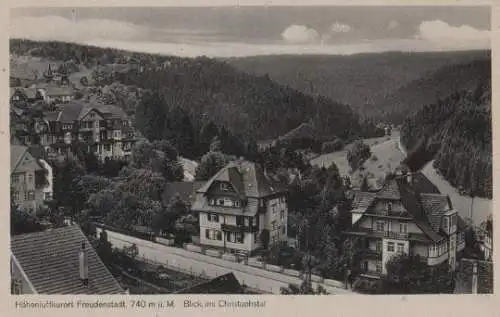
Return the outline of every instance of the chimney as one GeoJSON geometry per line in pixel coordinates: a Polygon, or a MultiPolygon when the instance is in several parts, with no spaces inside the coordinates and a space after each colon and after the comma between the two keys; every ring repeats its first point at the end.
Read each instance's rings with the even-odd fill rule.
{"type": "Polygon", "coordinates": [[[80,279],[84,285],[88,285],[88,260],[85,242],[84,240],[81,245],[81,248],[79,254],[79,263],[80,279]]]}
{"type": "Polygon", "coordinates": [[[472,292],[473,294],[477,294],[478,292],[478,265],[476,261],[473,264],[472,281],[472,292]]]}

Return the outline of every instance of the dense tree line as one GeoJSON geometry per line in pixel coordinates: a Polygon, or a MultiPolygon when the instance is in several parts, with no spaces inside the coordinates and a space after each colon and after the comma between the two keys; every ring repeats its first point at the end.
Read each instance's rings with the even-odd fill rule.
{"type": "Polygon", "coordinates": [[[492,147],[491,104],[491,82],[483,82],[474,89],[457,93],[434,104],[426,106],[405,121],[401,131],[401,141],[408,151],[409,155],[405,163],[413,170],[419,169],[431,159],[435,159],[434,167],[455,187],[470,195],[492,198],[492,147]]]}

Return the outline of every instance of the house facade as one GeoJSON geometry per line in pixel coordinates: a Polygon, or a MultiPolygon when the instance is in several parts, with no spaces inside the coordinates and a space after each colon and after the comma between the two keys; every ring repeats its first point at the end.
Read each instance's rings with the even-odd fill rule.
{"type": "Polygon", "coordinates": [[[116,106],[93,103],[74,102],[70,102],[61,107],[60,111],[45,112],[43,118],[35,119],[33,123],[33,129],[36,134],[37,142],[42,145],[50,157],[63,156],[77,144],[94,153],[100,160],[111,159],[127,159],[130,157],[133,144],[135,141],[135,131],[131,126],[130,121],[122,110],[116,106]]]}
{"type": "Polygon", "coordinates": [[[362,238],[363,244],[360,267],[363,275],[376,278],[386,274],[386,263],[394,256],[398,254],[418,255],[426,261],[429,266],[435,266],[447,263],[453,271],[456,266],[457,256],[465,247],[464,222],[453,208],[448,197],[440,194],[436,187],[421,173],[399,175],[388,181],[379,191],[373,192],[355,191],[351,213],[352,217],[352,228],[347,234],[362,238]]]}
{"type": "Polygon", "coordinates": [[[192,210],[199,213],[200,239],[200,244],[233,253],[251,254],[262,247],[261,234],[265,229],[269,234],[269,244],[282,243],[287,243],[287,223],[288,213],[286,191],[282,186],[266,175],[259,165],[251,162],[241,160],[229,164],[218,172],[197,191],[192,210]]]}
{"type": "Polygon", "coordinates": [[[39,160],[32,155],[28,150],[28,147],[20,145],[11,145],[11,181],[12,199],[19,207],[32,212],[36,212],[37,209],[43,205],[46,195],[45,193],[50,189],[51,190],[52,179],[47,179],[53,175],[48,175],[48,171],[41,165],[39,160]]]}

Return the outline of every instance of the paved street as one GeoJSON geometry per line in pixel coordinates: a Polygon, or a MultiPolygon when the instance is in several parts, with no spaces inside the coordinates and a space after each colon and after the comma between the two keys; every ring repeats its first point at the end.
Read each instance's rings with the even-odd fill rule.
{"type": "MultiPolygon", "coordinates": [[[[178,248],[165,246],[148,241],[110,231],[107,231],[108,239],[113,245],[113,247],[121,248],[135,243],[138,247],[140,256],[148,259],[174,267],[178,267],[192,272],[196,274],[204,274],[209,277],[213,278],[230,272],[234,273],[240,282],[252,288],[279,295],[281,287],[287,287],[289,283],[299,284],[303,281],[298,278],[253,267],[238,263],[231,262],[178,248]]],[[[348,290],[322,285],[331,294],[356,294],[348,290]]],[[[313,283],[315,288],[317,283],[313,283]]]]}

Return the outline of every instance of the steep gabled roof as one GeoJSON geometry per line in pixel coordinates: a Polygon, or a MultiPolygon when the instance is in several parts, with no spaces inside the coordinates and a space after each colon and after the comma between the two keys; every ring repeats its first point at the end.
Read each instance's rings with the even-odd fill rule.
{"type": "Polygon", "coordinates": [[[206,193],[215,182],[229,182],[239,194],[248,197],[260,198],[279,193],[284,193],[285,189],[277,182],[267,177],[261,167],[255,163],[247,161],[238,161],[236,162],[232,162],[218,172],[197,191],[200,193],[206,193]]]}
{"type": "Polygon", "coordinates": [[[19,162],[26,152],[28,148],[26,146],[18,145],[11,145],[10,148],[10,160],[11,172],[14,171],[19,162]]]}
{"type": "Polygon", "coordinates": [[[103,263],[83,233],[78,226],[73,225],[56,229],[39,232],[12,236],[11,241],[11,253],[22,269],[38,294],[51,294],[55,295],[70,294],[123,294],[124,291],[103,263]],[[80,281],[79,270],[79,252],[83,241],[88,257],[88,272],[89,282],[86,286],[80,281]]]}
{"type": "MultiPolygon", "coordinates": [[[[364,212],[376,199],[389,200],[399,200],[414,220],[418,227],[432,240],[437,242],[444,238],[440,231],[441,221],[442,217],[449,209],[449,200],[447,196],[441,194],[435,185],[426,178],[421,172],[411,174],[411,179],[406,178],[409,175],[397,176],[389,179],[380,190],[375,193],[367,192],[357,192],[353,201],[352,212],[364,212]]],[[[459,230],[464,229],[463,220],[459,217],[458,226],[459,230]]]]}

